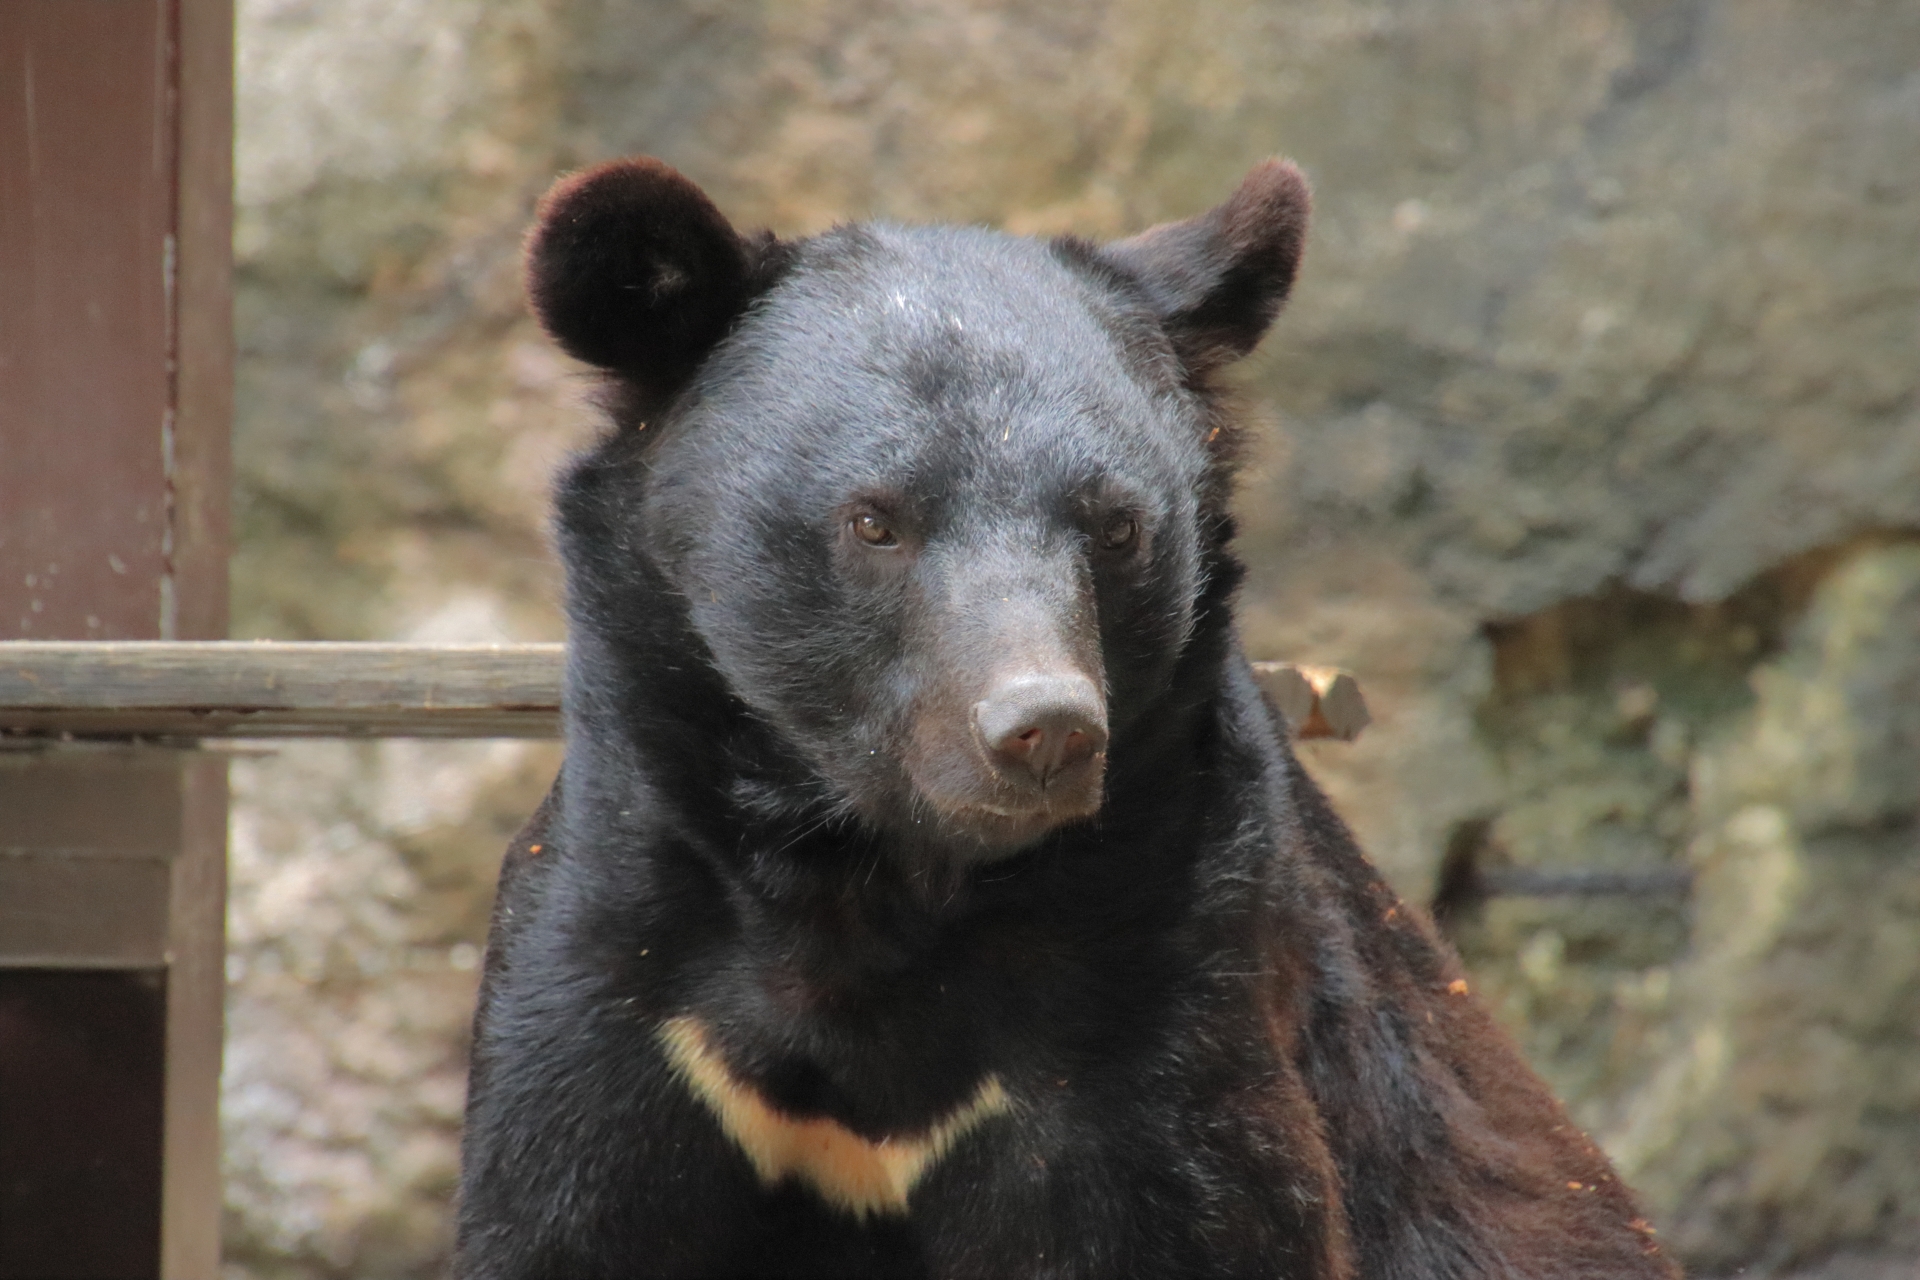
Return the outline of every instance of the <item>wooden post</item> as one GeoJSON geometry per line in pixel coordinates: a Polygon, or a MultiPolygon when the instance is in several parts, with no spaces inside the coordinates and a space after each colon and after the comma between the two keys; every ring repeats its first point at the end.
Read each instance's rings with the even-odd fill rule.
{"type": "MultiPolygon", "coordinates": [[[[225,634],[230,410],[231,0],[8,0],[0,5],[0,637],[79,640],[216,638],[225,634]]],[[[218,1274],[220,1192],[217,1111],[224,957],[225,770],[198,751],[92,747],[0,753],[0,1277],[149,1276],[201,1280],[218,1274]]]]}

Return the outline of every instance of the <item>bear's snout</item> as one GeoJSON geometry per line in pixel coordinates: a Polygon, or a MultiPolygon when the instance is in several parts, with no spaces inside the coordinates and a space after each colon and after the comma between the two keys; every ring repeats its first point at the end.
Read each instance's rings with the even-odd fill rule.
{"type": "Polygon", "coordinates": [[[1096,685],[1081,673],[1023,672],[1000,680],[973,708],[974,727],[990,759],[1002,774],[1047,788],[1058,778],[1103,756],[1107,739],[1105,706],[1096,685]]]}

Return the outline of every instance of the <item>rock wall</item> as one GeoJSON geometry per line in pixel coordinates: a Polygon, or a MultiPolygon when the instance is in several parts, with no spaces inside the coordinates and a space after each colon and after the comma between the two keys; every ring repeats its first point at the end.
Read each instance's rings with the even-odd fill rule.
{"type": "MultiPolygon", "coordinates": [[[[1110,236],[1211,204],[1261,155],[1293,154],[1316,180],[1317,219],[1297,297],[1244,379],[1267,441],[1243,487],[1246,637],[1255,655],[1337,663],[1360,673],[1378,720],[1357,745],[1313,745],[1308,761],[1404,893],[1441,904],[1447,927],[1526,1050],[1638,1184],[1672,1245],[1702,1273],[1911,1265],[1920,1244],[1920,682],[1920,9],[1905,0],[1295,0],[713,3],[709,0],[245,0],[240,4],[238,635],[470,639],[559,637],[542,497],[553,464],[594,429],[581,375],[541,341],[519,307],[515,250],[533,199],[556,171],[628,150],[658,153],[699,179],[737,220],[795,234],[867,215],[1110,236]]],[[[443,1267],[466,1014],[497,852],[554,767],[545,747],[295,746],[238,765],[227,1101],[230,1270],[235,1277],[427,1276],[443,1267]]]]}

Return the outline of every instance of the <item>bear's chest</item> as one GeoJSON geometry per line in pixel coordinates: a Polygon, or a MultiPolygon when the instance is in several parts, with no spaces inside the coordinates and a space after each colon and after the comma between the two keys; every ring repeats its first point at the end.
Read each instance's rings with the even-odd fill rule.
{"type": "Polygon", "coordinates": [[[1064,1264],[1067,1274],[1114,1274],[1121,1258],[1130,1274],[1316,1274],[1258,1267],[1261,1242],[1303,1236],[1302,1206],[1321,1212],[1333,1202],[1326,1189],[1279,1157],[1289,1138],[1256,1108],[1232,1136],[1208,1119],[1209,1103],[1168,1088],[1150,1060],[1107,1063],[1096,1081],[987,1072],[961,1101],[917,1126],[878,1136],[860,1133],[832,1118],[786,1112],[732,1067],[701,1020],[685,1014],[662,1025],[657,1035],[685,1105],[691,1099],[711,1141],[680,1149],[680,1159],[713,1160],[750,1170],[758,1204],[739,1206],[740,1221],[782,1223],[768,1268],[806,1272],[816,1254],[839,1267],[848,1247],[884,1249],[895,1261],[880,1269],[885,1275],[1044,1274],[1064,1264]],[[1231,1185],[1261,1189],[1226,1206],[1219,1191],[1231,1185]]]}
{"type": "Polygon", "coordinates": [[[748,1161],[762,1184],[770,1189],[791,1181],[808,1188],[829,1206],[859,1218],[908,1213],[910,1195],[922,1179],[958,1143],[985,1124],[1014,1110],[1011,1098],[998,1075],[986,1074],[963,1102],[931,1117],[926,1123],[878,1137],[863,1135],[828,1115],[797,1115],[782,1107],[732,1067],[698,1018],[687,1014],[665,1022],[659,1035],[667,1058],[681,1084],[705,1107],[730,1144],[748,1161]]]}

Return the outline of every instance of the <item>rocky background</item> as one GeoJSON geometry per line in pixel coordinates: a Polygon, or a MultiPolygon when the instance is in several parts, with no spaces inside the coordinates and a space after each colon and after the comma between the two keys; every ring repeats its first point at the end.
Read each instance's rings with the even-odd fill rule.
{"type": "MultiPolygon", "coordinates": [[[[1313,745],[1307,758],[1403,893],[1435,907],[1529,1055],[1639,1186],[1669,1245],[1700,1274],[1911,1276],[1920,1261],[1920,7],[1907,0],[838,0],[240,0],[237,636],[474,640],[559,638],[543,493],[555,463],[594,431],[583,375],[543,342],[519,306],[515,251],[534,198],[557,171],[627,151],[658,153],[700,180],[737,221],[797,234],[868,215],[1112,236],[1210,205],[1263,155],[1294,155],[1317,183],[1316,224],[1296,298],[1245,379],[1267,442],[1242,490],[1253,655],[1339,664],[1359,674],[1378,720],[1357,745],[1313,745]]],[[[290,745],[236,764],[227,1099],[229,1277],[398,1278],[441,1274],[456,1161],[465,1029],[498,851],[557,763],[546,746],[290,745]]]]}

